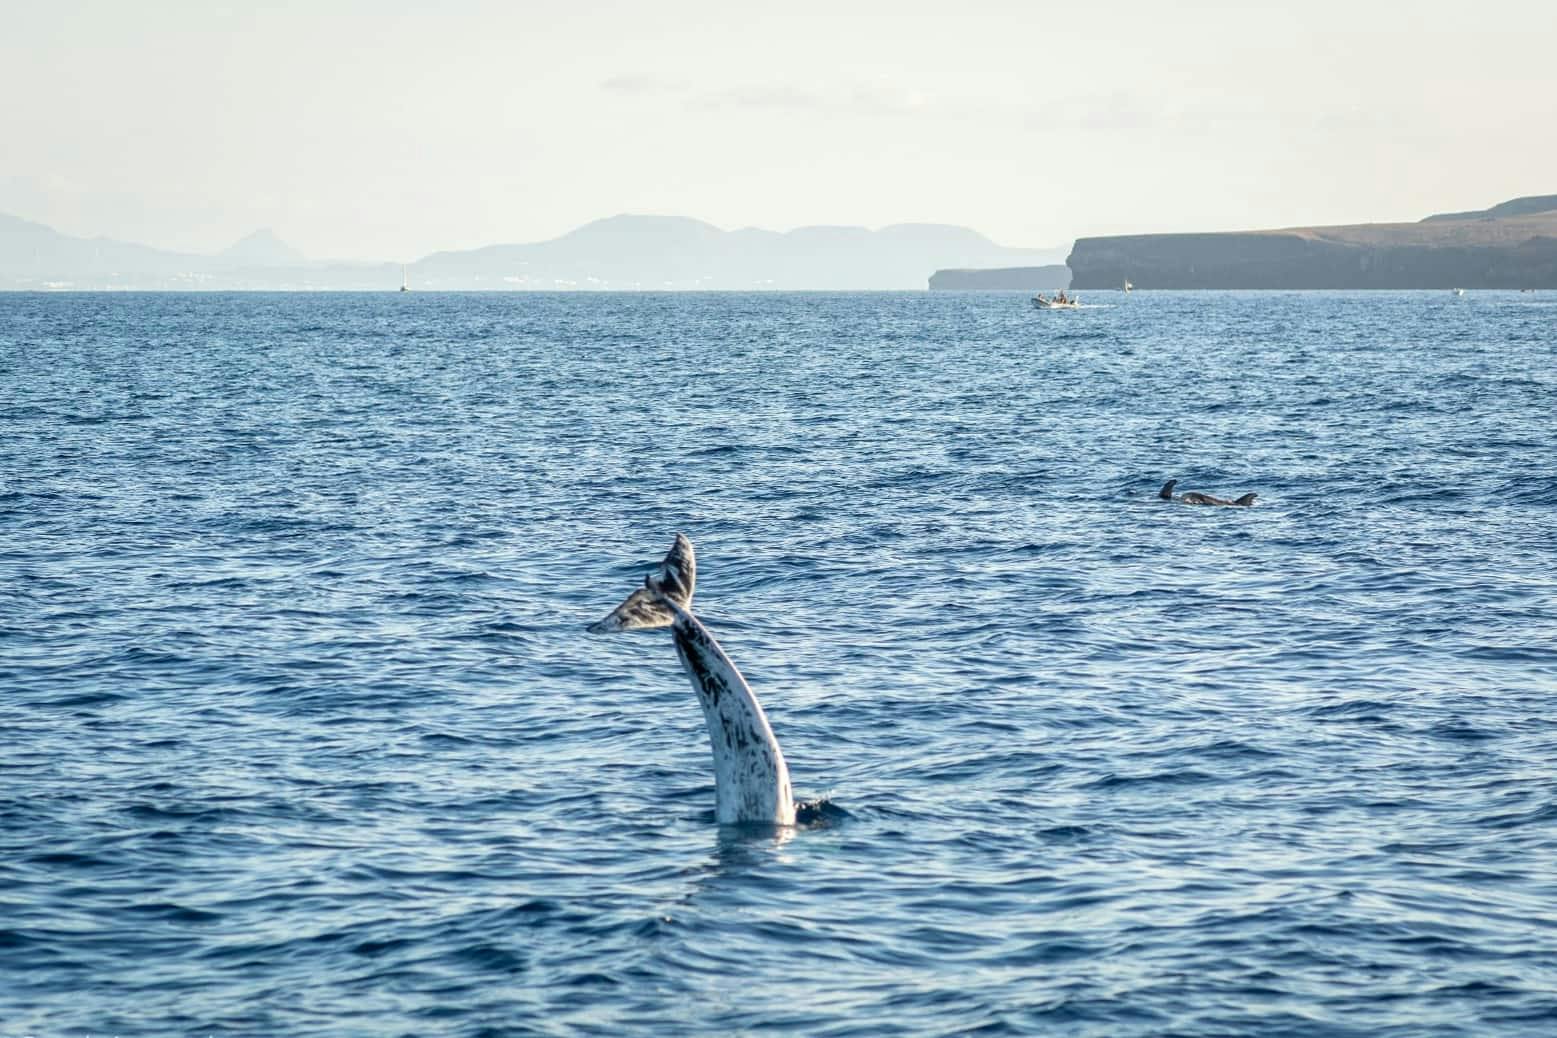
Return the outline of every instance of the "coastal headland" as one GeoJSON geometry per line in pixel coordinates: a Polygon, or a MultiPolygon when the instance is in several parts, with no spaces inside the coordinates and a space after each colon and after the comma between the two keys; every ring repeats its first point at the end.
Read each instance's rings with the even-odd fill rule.
{"type": "Polygon", "coordinates": [[[1155,234],[1078,238],[1068,258],[1074,289],[1118,288],[1127,280],[1142,289],[1429,289],[1457,287],[1471,289],[1557,288],[1557,194],[1516,199],[1485,210],[1434,215],[1417,222],[1308,227],[1238,232],[1155,234]]]}

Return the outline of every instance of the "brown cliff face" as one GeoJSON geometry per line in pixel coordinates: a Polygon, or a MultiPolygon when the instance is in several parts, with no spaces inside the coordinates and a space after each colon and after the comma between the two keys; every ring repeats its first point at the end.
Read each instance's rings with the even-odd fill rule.
{"type": "MultiPolygon", "coordinates": [[[[1117,288],[1127,279],[1142,289],[1338,289],[1557,288],[1557,214],[1556,210],[1499,217],[1480,214],[1408,224],[1380,224],[1223,233],[1141,235],[1078,239],[1067,261],[1077,289],[1117,288]]],[[[1488,213],[1518,205],[1506,203],[1488,213]]]]}

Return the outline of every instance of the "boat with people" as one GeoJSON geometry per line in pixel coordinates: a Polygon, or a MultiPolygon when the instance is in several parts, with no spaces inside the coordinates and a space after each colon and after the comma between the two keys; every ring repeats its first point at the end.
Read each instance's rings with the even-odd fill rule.
{"type": "Polygon", "coordinates": [[[1057,295],[1051,298],[1039,293],[1033,297],[1032,302],[1036,308],[1048,310],[1057,309],[1073,309],[1082,307],[1078,297],[1068,296],[1062,289],[1057,295]]]}

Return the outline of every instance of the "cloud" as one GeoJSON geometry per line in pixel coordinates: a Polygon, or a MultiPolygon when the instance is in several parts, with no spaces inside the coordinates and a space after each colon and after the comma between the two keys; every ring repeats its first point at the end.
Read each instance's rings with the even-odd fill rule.
{"type": "Polygon", "coordinates": [[[1082,95],[1056,99],[1040,106],[1024,108],[1021,117],[1022,124],[1029,130],[1050,130],[1057,129],[1106,132],[1125,132],[1151,129],[1162,124],[1161,112],[1152,104],[1126,92],[1112,92],[1106,94],[1082,95]]]}
{"type": "Polygon", "coordinates": [[[601,88],[609,92],[640,95],[645,94],[662,94],[676,92],[680,87],[676,84],[648,75],[629,74],[610,77],[601,83],[601,88]]]}
{"type": "Polygon", "coordinates": [[[947,110],[948,106],[937,104],[918,91],[879,81],[855,81],[819,88],[783,83],[741,83],[714,88],[642,74],[620,74],[602,81],[599,87],[606,92],[629,97],[675,100],[690,110],[786,111],[819,114],[885,116],[961,115],[947,110]]]}
{"type": "Polygon", "coordinates": [[[1158,103],[1130,92],[1118,91],[1055,97],[1034,103],[1018,97],[988,98],[938,96],[882,79],[861,79],[817,86],[777,82],[738,83],[714,88],[647,75],[623,74],[604,81],[601,88],[616,94],[674,104],[696,112],[790,113],[824,117],[931,120],[968,125],[1019,127],[1030,131],[1135,132],[1155,129],[1174,122],[1158,103]]]}
{"type": "Polygon", "coordinates": [[[878,82],[856,82],[825,89],[807,89],[785,84],[748,84],[699,93],[689,99],[689,105],[702,109],[719,109],[723,108],[781,110],[826,114],[881,116],[919,116],[941,113],[920,92],[878,82]]]}
{"type": "Polygon", "coordinates": [[[822,111],[828,108],[825,96],[819,93],[785,85],[748,84],[698,93],[689,97],[688,102],[693,108],[706,109],[738,108],[745,109],[775,109],[814,112],[822,111]]]}

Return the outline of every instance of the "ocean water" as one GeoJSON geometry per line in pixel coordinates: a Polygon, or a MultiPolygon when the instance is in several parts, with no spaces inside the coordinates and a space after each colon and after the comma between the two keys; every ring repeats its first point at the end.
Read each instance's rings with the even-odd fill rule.
{"type": "Polygon", "coordinates": [[[1088,293],[1095,309],[1040,314],[1017,295],[0,295],[0,1035],[1168,1035],[1549,1036],[1557,1016],[1557,295],[1088,293]],[[829,824],[789,832],[717,827],[703,721],[664,631],[603,638],[583,634],[655,565],[679,529],[699,548],[698,610],[763,700],[802,795],[829,799],[829,824]],[[1260,495],[1250,509],[1187,507],[1155,498],[1170,476],[1185,490],[1260,495]]]}

